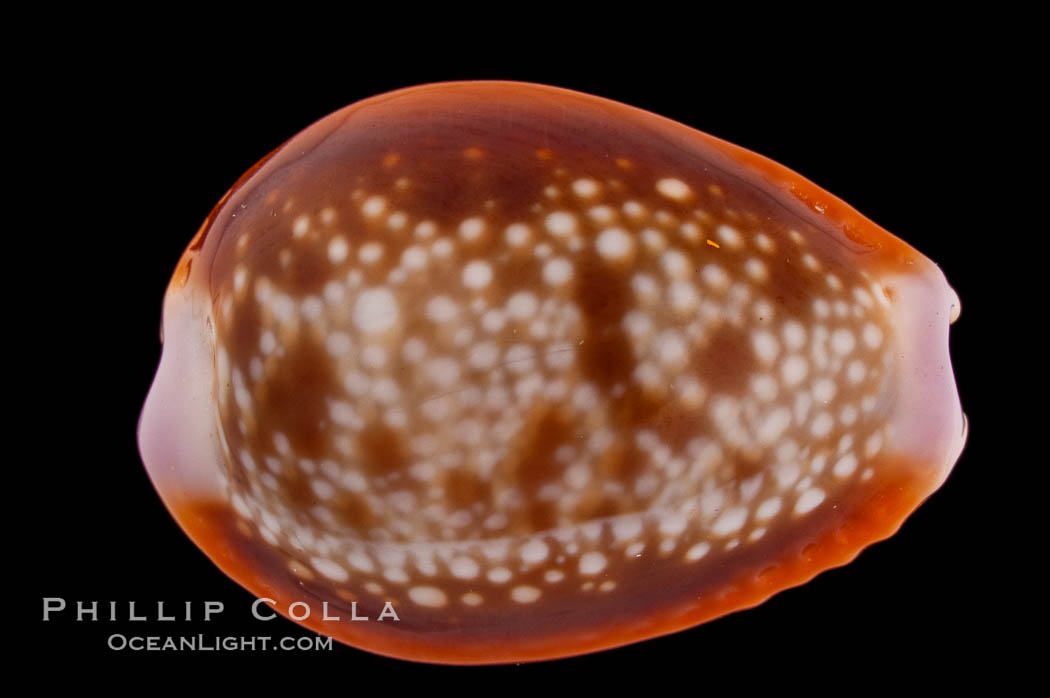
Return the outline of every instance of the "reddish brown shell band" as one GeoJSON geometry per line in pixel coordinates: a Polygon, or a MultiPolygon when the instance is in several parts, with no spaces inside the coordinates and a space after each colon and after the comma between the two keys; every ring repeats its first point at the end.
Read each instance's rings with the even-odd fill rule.
{"type": "MultiPolygon", "coordinates": [[[[621,600],[634,619],[629,622],[602,615],[606,609],[566,609],[580,611],[575,619],[562,612],[556,624],[525,637],[503,628],[504,618],[494,618],[484,632],[469,626],[446,628],[438,633],[407,604],[393,601],[401,620],[396,628],[377,622],[383,606],[359,600],[356,615],[370,618],[369,622],[350,622],[349,598],[335,597],[315,579],[304,580],[267,546],[252,537],[245,524],[236,522],[226,505],[174,505],[170,508],[188,535],[204,550],[217,566],[258,597],[278,601],[266,607],[287,617],[289,604],[301,601],[310,605],[309,617],[297,622],[321,634],[379,654],[434,663],[461,664],[511,663],[569,656],[620,646],[692,627],[732,612],[756,606],[777,592],[807,582],[821,571],[848,563],[867,545],[891,536],[923,499],[925,489],[906,477],[895,483],[891,478],[851,508],[841,507],[835,516],[813,521],[782,549],[771,542],[740,567],[710,580],[700,580],[689,591],[675,590],[692,600],[673,604],[645,577],[638,578],[634,597],[621,600]],[[339,621],[323,621],[325,600],[331,616],[339,616],[339,621]]],[[[293,609],[299,617],[306,611],[293,609]]]]}
{"type": "Polygon", "coordinates": [[[296,601],[313,607],[303,625],[369,651],[424,661],[475,663],[522,661],[581,653],[665,634],[750,605],[855,556],[864,546],[887,535],[944,480],[963,444],[964,426],[947,356],[947,327],[959,304],[936,265],[829,194],[766,158],[640,110],[565,90],[513,83],[451,83],[401,90],[347,107],[297,135],[244,176],[211,214],[179,264],[165,301],[164,356],[143,415],[139,442],[152,479],[181,526],[227,574],[284,612],[296,601]],[[398,622],[321,621],[326,600],[336,616],[355,600],[359,614],[376,618],[387,601],[398,611],[398,622]]]}

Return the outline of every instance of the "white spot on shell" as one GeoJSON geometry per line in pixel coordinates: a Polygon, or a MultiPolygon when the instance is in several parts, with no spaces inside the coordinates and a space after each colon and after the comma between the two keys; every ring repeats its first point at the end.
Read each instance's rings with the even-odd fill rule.
{"type": "Polygon", "coordinates": [[[417,604],[423,606],[436,608],[445,606],[447,602],[447,596],[441,589],[431,586],[417,586],[409,589],[408,594],[410,599],[417,604]]]}
{"type": "Polygon", "coordinates": [[[867,439],[865,443],[864,453],[865,457],[870,458],[878,454],[883,445],[883,438],[880,432],[876,432],[867,439]]]}
{"type": "Polygon", "coordinates": [[[741,234],[734,228],[728,225],[722,224],[717,229],[717,236],[722,243],[727,247],[731,249],[737,249],[742,246],[743,242],[741,234]]]}
{"type": "Polygon", "coordinates": [[[678,314],[683,316],[692,312],[698,307],[700,300],[699,294],[694,284],[688,281],[682,280],[676,280],[671,283],[668,291],[670,304],[673,311],[678,314]]]}
{"type": "Polygon", "coordinates": [[[326,558],[314,557],[311,562],[315,570],[324,576],[336,582],[346,582],[349,578],[349,573],[340,565],[326,558]]]}
{"type": "Polygon", "coordinates": [[[746,521],[748,513],[748,510],[744,507],[735,507],[727,510],[716,520],[712,526],[712,532],[716,535],[722,536],[731,534],[740,530],[746,521]]]}
{"type": "Polygon", "coordinates": [[[873,323],[868,322],[864,327],[862,331],[863,341],[869,348],[874,349],[878,348],[881,344],[883,339],[883,334],[880,328],[873,323]]]}
{"type": "Polygon", "coordinates": [[[804,358],[798,355],[793,355],[786,358],[782,365],[782,375],[785,385],[789,386],[794,386],[798,384],[805,378],[808,371],[808,365],[804,358]]]}
{"type": "Polygon", "coordinates": [[[549,553],[549,548],[542,540],[534,539],[529,541],[521,547],[520,554],[523,561],[529,564],[535,564],[541,562],[546,559],[549,553]]]}
{"type": "Polygon", "coordinates": [[[406,268],[412,270],[419,270],[424,268],[427,263],[427,254],[421,246],[417,245],[413,245],[404,250],[401,257],[401,264],[406,268]]]}
{"type": "Polygon", "coordinates": [[[667,242],[663,234],[656,230],[651,228],[647,228],[641,231],[641,239],[646,249],[653,253],[660,253],[666,248],[667,242]]]}
{"type": "Polygon", "coordinates": [[[626,231],[621,228],[607,228],[598,235],[595,245],[599,255],[608,260],[619,261],[628,259],[634,250],[634,241],[626,231]]]}
{"type": "Polygon", "coordinates": [[[559,238],[564,238],[569,236],[576,232],[577,228],[577,222],[575,216],[569,213],[562,211],[556,211],[548,215],[545,220],[545,226],[552,235],[559,238]]]}
{"type": "Polygon", "coordinates": [[[436,234],[437,230],[436,224],[431,221],[421,221],[415,228],[415,234],[418,239],[423,240],[427,239],[436,234]]]}
{"type": "Polygon", "coordinates": [[[837,477],[844,478],[852,474],[856,469],[858,462],[855,456],[851,452],[838,460],[833,467],[832,471],[837,477]]]}
{"type": "Polygon", "coordinates": [[[462,273],[462,282],[467,288],[474,289],[480,289],[488,286],[493,277],[493,272],[491,267],[486,261],[480,260],[473,260],[466,265],[462,273]]]}
{"type": "Polygon", "coordinates": [[[804,514],[810,512],[822,503],[825,498],[825,492],[819,488],[809,488],[799,498],[795,506],[795,514],[804,514]]]}
{"type": "Polygon", "coordinates": [[[601,206],[594,206],[588,210],[588,214],[592,220],[599,224],[608,224],[613,222],[616,216],[615,211],[609,206],[599,205],[601,206]]]}
{"type": "Polygon", "coordinates": [[[690,277],[692,270],[692,266],[688,258],[680,251],[676,249],[669,249],[662,254],[659,261],[662,269],[668,277],[678,279],[684,279],[690,277]]]}
{"type": "Polygon", "coordinates": [[[387,202],[382,196],[371,196],[362,204],[362,213],[365,217],[374,219],[379,217],[386,210],[387,202]]]}
{"type": "Polygon", "coordinates": [[[586,199],[592,198],[597,195],[599,188],[598,184],[594,180],[582,178],[573,182],[572,187],[573,191],[578,197],[586,199]]]}
{"type": "Polygon", "coordinates": [[[863,381],[867,373],[867,371],[863,363],[859,360],[854,360],[847,366],[847,378],[849,382],[855,384],[863,381]]]}
{"type": "Polygon", "coordinates": [[[782,506],[781,499],[777,497],[764,500],[756,510],[756,518],[760,520],[766,520],[771,518],[779,512],[782,506]]]}
{"type": "Polygon", "coordinates": [[[449,564],[449,569],[452,575],[460,579],[474,579],[479,573],[480,569],[478,563],[472,558],[465,556],[460,556],[452,560],[449,564]]]}
{"type": "Polygon", "coordinates": [[[607,559],[603,553],[595,551],[590,551],[581,556],[579,564],[579,570],[582,575],[592,575],[600,573],[607,566],[607,559]]]}
{"type": "Polygon", "coordinates": [[[848,354],[855,348],[855,338],[853,334],[850,330],[843,328],[838,328],[831,334],[831,347],[837,354],[844,355],[848,354]]]}
{"type": "Polygon", "coordinates": [[[507,315],[518,320],[526,320],[533,316],[538,308],[538,302],[536,298],[532,293],[522,291],[514,294],[507,302],[507,315]]]}
{"type": "Polygon", "coordinates": [[[436,323],[445,323],[450,321],[457,316],[459,309],[457,305],[448,297],[443,295],[432,298],[426,305],[426,314],[429,319],[436,323]]]}
{"type": "Polygon", "coordinates": [[[701,277],[707,285],[716,290],[723,290],[729,285],[729,278],[727,273],[719,266],[715,264],[707,264],[701,271],[701,277]]]}
{"type": "Polygon", "coordinates": [[[664,178],[657,181],[656,186],[657,191],[662,195],[672,200],[681,201],[689,197],[691,193],[690,187],[684,182],[675,178],[664,178]]]}
{"type": "Polygon", "coordinates": [[[803,326],[798,322],[794,320],[789,320],[784,323],[782,330],[782,337],[786,347],[792,350],[797,350],[802,348],[806,342],[806,332],[803,326]]]}
{"type": "Polygon", "coordinates": [[[813,420],[810,430],[813,436],[820,438],[829,434],[834,424],[833,418],[826,412],[820,412],[813,420]]]}
{"type": "Polygon", "coordinates": [[[429,379],[437,386],[442,389],[449,388],[458,381],[461,371],[460,364],[453,359],[446,357],[440,357],[429,360],[426,364],[426,373],[429,379]]]}
{"type": "Polygon", "coordinates": [[[752,343],[757,357],[764,363],[770,364],[776,360],[780,350],[778,342],[770,332],[763,330],[752,333],[752,343]]]}
{"type": "Polygon", "coordinates": [[[436,258],[442,259],[447,258],[452,254],[453,250],[452,242],[446,238],[440,238],[431,245],[431,254],[436,258]]]}
{"type": "Polygon", "coordinates": [[[344,261],[348,255],[349,247],[346,240],[341,236],[337,236],[329,242],[327,250],[328,258],[332,264],[338,264],[344,261]]]}
{"type": "Polygon", "coordinates": [[[792,415],[791,410],[786,407],[781,407],[772,411],[763,421],[758,430],[757,435],[758,441],[763,444],[773,444],[781,437],[791,422],[792,415]]]}
{"type": "Polygon", "coordinates": [[[745,261],[745,270],[750,277],[756,281],[762,282],[768,280],[768,272],[766,266],[760,259],[753,258],[745,261]]]}
{"type": "Polygon", "coordinates": [[[616,519],[613,525],[613,535],[619,541],[623,541],[636,539],[643,532],[643,525],[641,520],[637,517],[622,517],[616,519]]]}
{"type": "Polygon", "coordinates": [[[695,544],[689,548],[685,555],[685,559],[690,562],[696,561],[706,556],[711,548],[710,544],[705,541],[695,544]]]}
{"type": "Polygon", "coordinates": [[[496,584],[500,584],[505,583],[513,577],[512,573],[508,568],[500,566],[490,569],[486,575],[489,581],[496,584]]]}
{"type": "Polygon", "coordinates": [[[464,220],[459,227],[459,233],[461,238],[466,241],[472,242],[478,239],[483,235],[485,228],[485,223],[481,218],[475,217],[464,220]]]}
{"type": "Polygon", "coordinates": [[[369,573],[374,572],[375,568],[372,559],[362,552],[355,551],[350,553],[347,557],[350,564],[356,569],[362,572],[369,573]]]}
{"type": "Polygon", "coordinates": [[[394,326],[398,319],[398,305],[393,295],[388,289],[380,287],[366,290],[361,293],[356,300],[353,312],[354,325],[364,333],[379,333],[387,330],[394,326]]]}
{"type": "Polygon", "coordinates": [[[517,248],[527,245],[531,237],[531,232],[530,227],[522,223],[516,223],[508,226],[505,231],[505,239],[508,245],[517,248]]]}
{"type": "Polygon", "coordinates": [[[511,590],[511,599],[518,603],[525,604],[534,602],[539,599],[542,593],[541,590],[536,587],[528,585],[520,585],[511,590]]]}
{"type": "Polygon", "coordinates": [[[561,286],[570,280],[573,274],[573,269],[571,263],[565,258],[559,257],[550,260],[546,262],[543,268],[543,277],[545,282],[552,286],[561,286]]]}

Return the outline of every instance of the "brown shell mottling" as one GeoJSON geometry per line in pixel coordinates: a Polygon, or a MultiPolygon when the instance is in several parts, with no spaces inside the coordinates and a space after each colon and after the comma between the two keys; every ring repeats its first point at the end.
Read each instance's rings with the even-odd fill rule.
{"type": "Polygon", "coordinates": [[[227,574],[284,613],[297,601],[311,608],[302,625],[369,651],[421,661],[479,663],[537,660],[598,650],[672,632],[756,603],[854,557],[865,546],[888,535],[944,480],[963,446],[965,428],[947,356],[947,326],[958,314],[958,300],[932,262],[825,191],[763,157],[644,111],[567,90],[517,83],[471,82],[428,85],[382,95],[339,110],[292,138],[248,172],[215,208],[181,259],[165,299],[164,354],[139,427],[142,456],[164,501],[187,533],[227,574]],[[371,622],[347,622],[350,602],[371,622]]]}

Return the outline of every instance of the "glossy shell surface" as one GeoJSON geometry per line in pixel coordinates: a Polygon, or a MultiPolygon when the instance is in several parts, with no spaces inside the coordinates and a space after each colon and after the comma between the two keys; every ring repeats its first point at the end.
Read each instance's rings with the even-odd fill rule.
{"type": "Polygon", "coordinates": [[[215,208],[179,262],[164,301],[163,356],[140,423],[140,451],[162,499],[187,533],[224,572],[287,615],[295,602],[304,625],[352,645],[391,656],[449,664],[525,661],[583,653],[666,634],[753,604],[854,557],[864,546],[889,535],[946,477],[964,444],[965,428],[948,357],[948,325],[959,313],[959,301],[934,263],[817,186],[761,156],[647,112],[585,94],[521,83],[476,82],[427,85],[382,95],[339,110],[292,138],[248,172],[215,208]],[[373,622],[347,622],[351,604],[373,622]],[[342,621],[324,621],[324,603],[342,621]]]}

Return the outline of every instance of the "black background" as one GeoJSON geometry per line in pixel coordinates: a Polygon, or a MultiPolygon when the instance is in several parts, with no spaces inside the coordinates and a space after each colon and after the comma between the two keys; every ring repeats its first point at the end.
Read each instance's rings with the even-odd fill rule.
{"type": "Polygon", "coordinates": [[[25,431],[8,437],[37,445],[26,459],[35,505],[21,536],[30,552],[11,566],[30,585],[18,604],[34,635],[25,650],[87,677],[115,670],[237,667],[263,676],[307,668],[349,678],[386,673],[404,683],[442,679],[501,682],[525,677],[688,676],[696,690],[726,677],[749,684],[771,678],[804,686],[823,683],[832,671],[865,678],[936,674],[988,661],[1002,640],[997,625],[1002,597],[996,555],[999,496],[989,475],[1002,457],[988,347],[1006,324],[989,289],[998,270],[987,244],[992,230],[981,212],[988,190],[977,157],[998,147],[1000,129],[989,124],[998,103],[993,48],[968,40],[918,36],[807,35],[711,42],[708,35],[580,44],[560,36],[474,43],[470,34],[416,47],[364,32],[320,57],[313,46],[287,48],[270,35],[227,53],[214,53],[216,28],[187,44],[155,46],[147,39],[86,42],[68,50],[19,109],[37,128],[26,144],[36,154],[25,178],[35,194],[29,231],[54,274],[32,273],[29,306],[48,313],[29,354],[36,388],[24,398],[25,431]],[[305,635],[309,632],[283,619],[260,623],[248,612],[253,597],[215,568],[178,528],[157,497],[136,452],[135,425],[161,352],[158,336],[162,295],[180,254],[214,204],[244,171],[290,136],[337,108],[383,91],[431,81],[476,78],[525,80],[581,90],[650,110],[769,156],[829,190],[936,261],[962,298],[963,313],[951,332],[952,359],[971,429],[967,447],[949,480],[891,538],[864,551],[857,560],[753,608],[671,636],[579,658],[523,666],[458,669],[397,661],[339,645],[330,652],[133,652],[107,649],[109,635],[305,635]],[[125,619],[129,600],[154,617],[157,600],[177,608],[192,600],[197,618],[206,599],[223,601],[227,610],[213,622],[75,622],[68,611],[49,623],[41,622],[42,599],[50,595],[75,601],[118,601],[125,619]]]}

